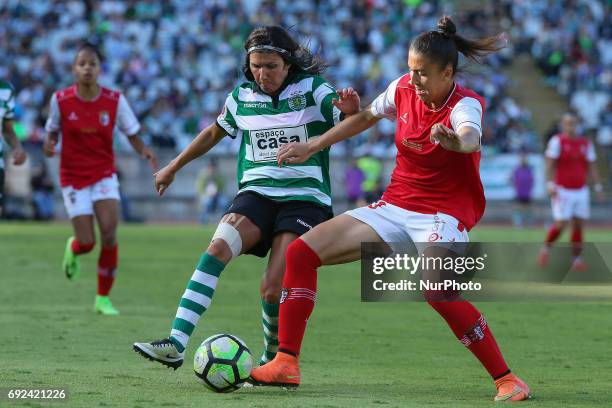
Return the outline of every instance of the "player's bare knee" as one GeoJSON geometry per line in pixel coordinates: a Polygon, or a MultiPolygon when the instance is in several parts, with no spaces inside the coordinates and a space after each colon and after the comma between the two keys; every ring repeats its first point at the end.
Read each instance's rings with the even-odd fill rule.
{"type": "Polygon", "coordinates": [[[89,248],[87,252],[91,251],[94,247],[96,242],[94,237],[88,234],[86,235],[79,235],[77,234],[75,238],[79,245],[80,246],[84,249],[89,248]]]}
{"type": "Polygon", "coordinates": [[[213,239],[206,251],[209,255],[213,256],[218,259],[226,265],[232,258],[232,252],[229,246],[224,240],[220,239],[213,239]]]}
{"type": "Polygon", "coordinates": [[[102,227],[100,230],[100,236],[101,244],[106,247],[111,247],[115,245],[116,243],[116,228],[112,227],[102,227]]]}
{"type": "Polygon", "coordinates": [[[269,289],[264,292],[262,296],[262,298],[266,303],[271,304],[278,304],[280,300],[281,294],[281,290],[283,290],[279,287],[280,288],[273,289],[269,289]]]}
{"type": "Polygon", "coordinates": [[[101,235],[101,242],[102,246],[107,247],[111,247],[115,246],[117,242],[116,238],[116,234],[113,232],[114,233],[102,234],[101,235]]]}
{"type": "Polygon", "coordinates": [[[272,304],[279,303],[281,295],[282,287],[282,276],[281,279],[264,278],[262,282],[260,290],[262,299],[267,303],[272,304]]]}
{"type": "Polygon", "coordinates": [[[578,228],[578,229],[582,228],[583,223],[581,219],[574,218],[572,221],[572,226],[574,229],[578,228]]]}
{"type": "Polygon", "coordinates": [[[266,274],[262,280],[260,288],[260,293],[263,300],[267,303],[273,304],[274,303],[279,303],[282,289],[282,281],[283,275],[276,274],[274,275],[266,274]]]}

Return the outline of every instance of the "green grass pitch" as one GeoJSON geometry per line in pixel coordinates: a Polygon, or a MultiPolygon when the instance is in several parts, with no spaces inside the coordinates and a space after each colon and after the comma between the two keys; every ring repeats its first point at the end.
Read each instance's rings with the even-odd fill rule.
{"type": "MultiPolygon", "coordinates": [[[[359,263],[320,269],[317,306],[309,324],[302,355],[302,385],[296,392],[265,388],[243,389],[232,394],[213,394],[198,383],[191,368],[195,346],[210,334],[230,332],[244,339],[258,359],[262,349],[258,287],[265,261],[251,256],[239,257],[223,272],[210,310],[201,320],[188,349],[185,366],[175,372],[141,358],[130,349],[133,341],[148,341],[167,336],[180,296],[201,252],[212,235],[213,229],[192,225],[119,226],[120,267],[112,298],[122,314],[118,317],[95,316],[91,310],[95,293],[97,251],[83,258],[81,280],[75,283],[67,281],[59,269],[65,241],[71,230],[69,224],[0,224],[0,386],[5,392],[9,388],[67,388],[70,399],[50,405],[26,400],[20,406],[126,407],[490,407],[496,389],[477,361],[454,337],[442,319],[424,303],[360,303],[359,263]]],[[[535,399],[526,404],[530,407],[603,407],[612,405],[612,303],[556,303],[479,303],[511,367],[530,384],[535,399]]],[[[517,231],[502,227],[478,227],[471,235],[473,241],[540,240],[544,233],[541,229],[517,231]]],[[[588,240],[610,241],[610,231],[586,231],[588,240]]],[[[0,407],[19,405],[0,398],[0,407]]]]}

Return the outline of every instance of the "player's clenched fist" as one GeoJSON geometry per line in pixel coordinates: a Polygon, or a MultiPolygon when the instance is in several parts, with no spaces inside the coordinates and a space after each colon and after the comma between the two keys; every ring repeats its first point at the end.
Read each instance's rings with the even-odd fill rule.
{"type": "Polygon", "coordinates": [[[281,146],[277,154],[277,161],[279,166],[286,164],[291,164],[302,163],[309,159],[312,154],[310,151],[308,143],[288,143],[281,146]]]}
{"type": "Polygon", "coordinates": [[[57,141],[50,138],[46,138],[43,145],[43,153],[48,157],[52,157],[56,154],[56,149],[57,141]]]}
{"type": "Polygon", "coordinates": [[[160,170],[154,174],[154,181],[155,187],[159,195],[162,196],[166,190],[173,181],[175,176],[175,173],[169,165],[164,167],[160,170]]]}
{"type": "Polygon", "coordinates": [[[437,123],[432,126],[430,134],[430,141],[433,143],[439,144],[443,147],[448,150],[455,151],[461,151],[461,142],[458,134],[451,129],[447,127],[440,123],[437,123]]]}

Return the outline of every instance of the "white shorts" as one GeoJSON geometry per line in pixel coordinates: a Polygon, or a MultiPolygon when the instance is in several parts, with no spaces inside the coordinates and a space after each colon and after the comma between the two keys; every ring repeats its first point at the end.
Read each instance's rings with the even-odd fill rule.
{"type": "Polygon", "coordinates": [[[590,196],[588,186],[578,189],[568,189],[563,187],[557,186],[557,193],[551,200],[553,219],[557,221],[566,221],[573,218],[588,219],[590,216],[590,196]]]}
{"type": "Polygon", "coordinates": [[[75,189],[71,186],[63,187],[62,192],[65,207],[68,214],[69,218],[85,215],[91,215],[94,213],[93,208],[93,203],[97,201],[111,199],[120,200],[118,179],[115,173],[111,176],[100,180],[94,184],[81,189],[75,189]]]}
{"type": "Polygon", "coordinates": [[[469,243],[469,237],[465,227],[455,218],[445,213],[425,214],[406,210],[381,200],[366,206],[350,210],[344,213],[371,226],[378,234],[391,248],[395,253],[406,249],[406,244],[414,243],[420,254],[428,247],[445,243],[469,243]]]}

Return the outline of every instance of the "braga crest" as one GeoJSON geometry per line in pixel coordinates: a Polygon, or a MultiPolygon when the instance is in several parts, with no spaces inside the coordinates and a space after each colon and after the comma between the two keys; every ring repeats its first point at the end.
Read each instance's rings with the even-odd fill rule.
{"type": "Polygon", "coordinates": [[[108,112],[106,111],[102,111],[101,113],[100,111],[99,118],[100,124],[103,126],[108,126],[110,122],[110,116],[108,112]]]}

